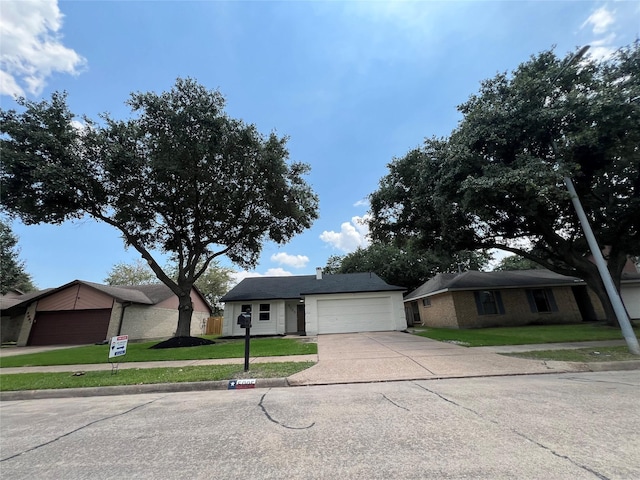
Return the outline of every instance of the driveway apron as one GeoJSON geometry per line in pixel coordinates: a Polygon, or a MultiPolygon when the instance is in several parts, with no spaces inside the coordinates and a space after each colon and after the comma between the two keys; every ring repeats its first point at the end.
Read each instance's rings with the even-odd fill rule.
{"type": "Polygon", "coordinates": [[[577,370],[564,362],[548,362],[510,357],[448,343],[441,342],[402,332],[367,332],[363,333],[318,335],[318,363],[309,369],[288,377],[290,385],[309,385],[446,378],[543,373],[557,373],[577,370]]]}

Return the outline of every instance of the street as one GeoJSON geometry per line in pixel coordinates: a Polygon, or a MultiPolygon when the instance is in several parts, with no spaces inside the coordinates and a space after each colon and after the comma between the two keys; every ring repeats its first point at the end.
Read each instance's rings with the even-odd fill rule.
{"type": "Polygon", "coordinates": [[[0,402],[0,472],[3,478],[20,479],[237,479],[375,479],[640,479],[640,371],[537,375],[240,390],[0,402]]]}

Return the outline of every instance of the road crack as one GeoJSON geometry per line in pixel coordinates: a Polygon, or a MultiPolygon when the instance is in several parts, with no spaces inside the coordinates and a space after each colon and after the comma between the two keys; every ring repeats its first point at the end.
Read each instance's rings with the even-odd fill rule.
{"type": "Polygon", "coordinates": [[[385,394],[381,394],[383,398],[395,406],[406,411],[410,411],[409,409],[399,404],[388,398],[385,394]]]}
{"type": "MultiPolygon", "coordinates": [[[[610,480],[609,478],[590,468],[577,462],[570,457],[559,453],[549,447],[529,437],[523,433],[511,427],[507,426],[506,428],[516,435],[559,458],[566,460],[578,467],[594,475],[601,480],[610,480]]],[[[470,412],[483,420],[491,423],[504,429],[504,425],[493,419],[486,417],[480,413],[470,408],[464,406],[446,397],[435,391],[429,389],[420,384],[414,383],[415,385],[449,403],[455,406],[470,412]]]]}
{"type": "Polygon", "coordinates": [[[264,405],[264,400],[267,394],[271,390],[269,390],[263,394],[260,400],[259,405],[268,420],[282,427],[287,429],[298,430],[310,429],[315,425],[315,421],[310,424],[311,425],[300,427],[296,427],[285,424],[273,418],[269,413],[264,405]]]}
{"type": "Polygon", "coordinates": [[[22,455],[36,450],[56,442],[79,431],[98,423],[125,415],[140,408],[144,407],[164,398],[162,397],[136,406],[126,411],[96,420],[88,423],[68,432],[53,439],[35,446],[28,449],[5,458],[0,459],[0,462],[4,462],[13,459],[22,455]]]}

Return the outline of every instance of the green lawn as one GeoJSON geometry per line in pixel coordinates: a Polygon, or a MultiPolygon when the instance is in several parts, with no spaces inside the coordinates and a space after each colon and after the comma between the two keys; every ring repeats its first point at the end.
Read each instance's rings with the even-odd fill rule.
{"type": "MultiPolygon", "coordinates": [[[[515,345],[553,343],[623,339],[620,329],[600,323],[581,323],[583,324],[506,327],[469,329],[417,328],[415,334],[441,341],[453,342],[461,345],[473,347],[478,346],[515,345]]],[[[640,332],[640,328],[634,328],[637,336],[640,332]]]]}
{"type": "MultiPolygon", "coordinates": [[[[244,358],[244,339],[223,340],[215,339],[216,344],[203,346],[163,349],[149,349],[158,341],[141,343],[129,343],[127,347],[127,354],[119,359],[120,363],[131,362],[236,358],[244,358]]],[[[0,361],[0,367],[39,366],[108,363],[109,345],[92,345],[39,353],[2,357],[0,361]]],[[[280,356],[313,354],[317,353],[317,344],[300,339],[284,338],[255,338],[250,341],[250,353],[251,357],[262,356],[280,356]]]]}
{"type": "Polygon", "coordinates": [[[263,378],[286,377],[313,366],[314,362],[284,362],[282,363],[261,363],[251,364],[249,372],[244,372],[244,365],[221,365],[173,368],[131,369],[122,369],[116,374],[112,374],[110,370],[102,371],[89,371],[79,376],[74,376],[72,372],[56,373],[40,373],[4,374],[0,376],[0,391],[55,389],[149,384],[226,380],[237,378],[263,378]]]}

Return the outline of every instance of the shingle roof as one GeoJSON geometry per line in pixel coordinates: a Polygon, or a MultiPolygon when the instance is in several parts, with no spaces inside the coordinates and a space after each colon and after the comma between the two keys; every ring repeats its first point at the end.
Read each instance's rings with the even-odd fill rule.
{"type": "Polygon", "coordinates": [[[413,300],[428,296],[437,292],[461,290],[472,290],[492,288],[511,288],[534,287],[584,284],[584,281],[576,277],[571,277],[558,274],[545,269],[506,271],[491,272],[469,271],[458,274],[439,274],[434,277],[405,297],[405,301],[413,300]]]}
{"type": "Polygon", "coordinates": [[[323,279],[317,279],[315,275],[279,277],[252,277],[246,278],[220,299],[222,302],[260,300],[285,299],[299,299],[306,295],[392,291],[404,291],[403,287],[389,285],[374,273],[354,273],[348,274],[323,275],[323,279]]]}
{"type": "Polygon", "coordinates": [[[159,303],[174,295],[170,288],[166,285],[161,283],[155,284],[131,286],[113,286],[78,280],[75,280],[60,287],[43,290],[16,297],[6,298],[2,298],[2,303],[0,308],[4,313],[12,314],[19,310],[23,310],[32,302],[75,284],[85,284],[114,298],[120,302],[129,302],[146,305],[154,305],[159,303]]]}

